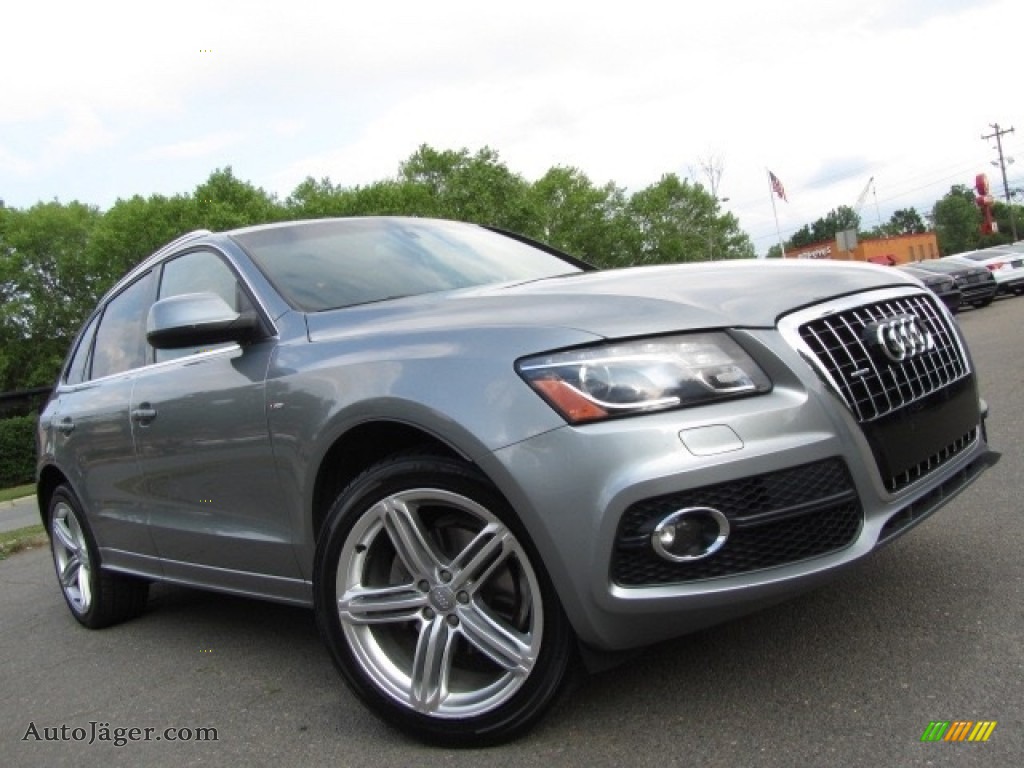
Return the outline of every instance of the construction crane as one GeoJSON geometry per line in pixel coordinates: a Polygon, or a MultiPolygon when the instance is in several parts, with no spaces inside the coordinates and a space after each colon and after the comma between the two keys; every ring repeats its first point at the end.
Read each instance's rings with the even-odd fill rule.
{"type": "Polygon", "coordinates": [[[858,198],[854,207],[854,213],[859,217],[863,206],[869,191],[873,191],[876,210],[876,214],[878,218],[878,227],[881,232],[882,226],[879,208],[878,209],[877,193],[874,182],[874,177],[871,176],[858,198]]]}

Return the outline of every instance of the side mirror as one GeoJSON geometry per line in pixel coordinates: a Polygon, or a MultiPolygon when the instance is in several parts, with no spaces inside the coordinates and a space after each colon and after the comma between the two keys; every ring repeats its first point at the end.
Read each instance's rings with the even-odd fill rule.
{"type": "Polygon", "coordinates": [[[174,296],[155,302],[151,307],[147,317],[146,334],[148,342],[157,349],[169,349],[210,345],[233,341],[241,342],[253,337],[259,329],[259,321],[255,315],[237,313],[217,294],[204,292],[174,296]]]}

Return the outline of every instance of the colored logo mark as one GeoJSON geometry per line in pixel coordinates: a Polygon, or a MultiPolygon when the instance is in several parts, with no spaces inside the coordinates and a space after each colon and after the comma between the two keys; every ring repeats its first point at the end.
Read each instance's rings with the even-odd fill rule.
{"type": "Polygon", "coordinates": [[[925,742],[946,741],[951,741],[961,742],[965,741],[976,742],[983,742],[988,740],[997,725],[997,721],[931,721],[922,734],[921,741],[925,742]]]}

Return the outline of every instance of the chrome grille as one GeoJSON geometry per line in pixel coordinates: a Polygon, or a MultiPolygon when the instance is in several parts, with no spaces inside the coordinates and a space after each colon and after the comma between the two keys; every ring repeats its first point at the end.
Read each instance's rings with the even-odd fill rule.
{"type": "Polygon", "coordinates": [[[924,295],[909,295],[857,307],[819,318],[800,326],[799,333],[816,358],[826,376],[842,397],[859,422],[870,422],[914,403],[968,375],[969,369],[964,352],[946,317],[931,297],[924,295]],[[901,362],[891,362],[879,355],[873,355],[865,341],[865,328],[878,321],[906,315],[914,315],[935,342],[930,350],[901,362]]]}

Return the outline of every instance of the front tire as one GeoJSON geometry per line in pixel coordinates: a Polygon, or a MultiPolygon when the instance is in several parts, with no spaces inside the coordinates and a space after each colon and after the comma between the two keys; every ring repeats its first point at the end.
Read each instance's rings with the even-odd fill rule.
{"type": "Polygon", "coordinates": [[[353,691],[379,716],[419,739],[456,745],[485,745],[509,740],[531,726],[552,702],[566,678],[572,655],[571,630],[543,567],[508,503],[475,468],[454,459],[430,455],[407,455],[385,460],[356,479],[335,501],[319,538],[315,564],[316,619],[337,667],[353,691]]]}
{"type": "Polygon", "coordinates": [[[120,622],[141,613],[145,606],[148,594],[148,581],[102,570],[95,540],[79,501],[69,486],[61,485],[54,492],[50,500],[47,520],[51,543],[51,552],[59,584],[68,607],[76,620],[87,628],[98,629],[120,622]]]}

